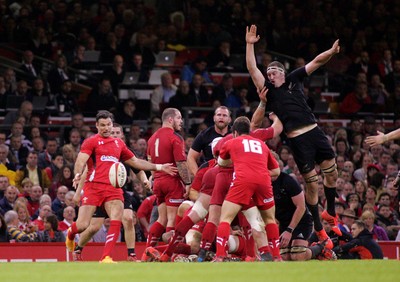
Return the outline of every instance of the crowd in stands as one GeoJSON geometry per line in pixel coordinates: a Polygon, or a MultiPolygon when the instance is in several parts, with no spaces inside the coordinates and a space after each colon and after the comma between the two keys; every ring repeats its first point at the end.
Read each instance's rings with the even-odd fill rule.
{"type": "MultiPolygon", "coordinates": [[[[233,66],[232,54],[244,54],[245,42],[244,37],[246,25],[257,24],[264,41],[256,45],[256,56],[262,70],[277,56],[271,50],[299,58],[289,64],[289,70],[304,64],[339,37],[342,51],[326,66],[329,76],[329,90],[340,92],[339,113],[354,114],[358,112],[371,112],[371,116],[361,119],[354,115],[346,128],[337,128],[331,123],[324,124],[324,130],[336,152],[339,175],[337,182],[337,207],[343,229],[348,231],[353,221],[358,218],[363,220],[375,239],[400,241],[400,230],[398,190],[391,185],[400,167],[400,142],[390,142],[370,148],[364,142],[365,137],[390,130],[374,119],[373,114],[384,112],[400,114],[400,95],[399,4],[395,1],[297,1],[158,1],[155,7],[145,5],[144,1],[31,1],[0,1],[0,41],[23,50],[18,71],[10,67],[1,69],[0,84],[0,108],[6,110],[9,96],[24,97],[17,111],[6,111],[0,136],[0,241],[64,241],[66,231],[76,217],[78,210],[73,200],[74,190],[72,186],[73,166],[82,141],[96,131],[85,119],[100,110],[109,110],[115,113],[116,121],[125,126],[128,145],[138,158],[146,158],[147,139],[161,126],[160,114],[165,107],[205,106],[214,107],[225,105],[243,115],[251,115],[259,98],[251,82],[240,86],[234,85],[232,72],[245,71],[244,66],[233,66]],[[147,83],[158,52],[165,50],[178,50],[194,46],[208,49],[203,55],[186,61],[181,67],[168,69],[161,77],[161,85],[156,86],[151,94],[149,111],[139,108],[134,99],[118,100],[118,91],[127,71],[140,73],[138,82],[147,83]],[[101,69],[102,75],[95,80],[81,80],[72,69],[89,69],[83,58],[86,51],[100,51],[99,63],[95,67],[101,69]],[[61,134],[55,135],[43,126],[48,115],[71,116],[71,122],[61,134]],[[86,84],[93,89],[84,102],[80,100],[81,94],[72,86],[77,82],[86,84]],[[46,97],[46,114],[37,113],[33,101],[36,96],[46,97]],[[45,58],[54,62],[52,69],[44,70],[42,62],[35,57],[45,58]],[[210,71],[223,71],[221,82],[215,83],[210,71]],[[136,120],[148,120],[148,126],[144,129],[136,120]]],[[[138,242],[146,239],[155,197],[134,179],[127,184],[134,202],[138,242]]],[[[295,164],[285,138],[281,136],[267,142],[269,147],[278,152],[284,164],[284,172],[290,174],[304,187],[304,181],[295,164]]],[[[204,121],[188,134],[183,132],[187,152],[193,141],[193,136],[209,125],[210,118],[205,116],[204,121]]],[[[323,191],[320,196],[320,206],[325,207],[323,191]]],[[[400,119],[396,119],[392,127],[400,128],[400,119]]]]}

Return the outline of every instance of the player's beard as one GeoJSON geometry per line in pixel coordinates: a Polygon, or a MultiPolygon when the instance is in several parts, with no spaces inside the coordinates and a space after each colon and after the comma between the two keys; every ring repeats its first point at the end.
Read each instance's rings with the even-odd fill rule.
{"type": "Polygon", "coordinates": [[[217,121],[216,126],[219,130],[222,130],[227,127],[227,123],[223,122],[218,122],[217,121]]]}

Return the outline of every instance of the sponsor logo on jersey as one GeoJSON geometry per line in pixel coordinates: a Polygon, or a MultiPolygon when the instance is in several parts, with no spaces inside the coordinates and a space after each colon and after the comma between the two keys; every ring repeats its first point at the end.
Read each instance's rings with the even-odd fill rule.
{"type": "Polygon", "coordinates": [[[297,237],[299,238],[303,238],[304,240],[304,235],[301,233],[299,233],[297,237]]]}
{"type": "Polygon", "coordinates": [[[118,158],[114,157],[115,156],[110,156],[102,155],[100,158],[101,161],[106,161],[104,162],[108,161],[113,162],[117,162],[119,161],[118,158]]]}
{"type": "Polygon", "coordinates": [[[103,145],[104,143],[104,141],[98,141],[98,145],[103,145]]]}
{"type": "Polygon", "coordinates": [[[114,140],[115,143],[118,148],[119,148],[119,145],[118,140],[114,140]]]}
{"type": "Polygon", "coordinates": [[[85,203],[86,203],[88,198],[87,197],[83,197],[85,198],[82,198],[82,202],[85,203]]]}

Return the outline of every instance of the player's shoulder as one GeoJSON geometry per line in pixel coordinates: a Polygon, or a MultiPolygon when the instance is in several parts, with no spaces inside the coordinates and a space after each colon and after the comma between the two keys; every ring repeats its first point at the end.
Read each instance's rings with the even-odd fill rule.
{"type": "Polygon", "coordinates": [[[184,141],[184,139],[181,134],[175,131],[173,132],[173,136],[181,141],[184,141]]]}

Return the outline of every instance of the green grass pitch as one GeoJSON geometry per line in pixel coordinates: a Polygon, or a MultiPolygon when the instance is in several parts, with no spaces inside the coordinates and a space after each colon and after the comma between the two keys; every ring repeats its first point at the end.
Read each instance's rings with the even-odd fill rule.
{"type": "Polygon", "coordinates": [[[286,282],[290,281],[325,282],[333,281],[338,282],[343,282],[347,281],[356,282],[360,281],[365,282],[371,281],[378,282],[393,282],[400,281],[400,262],[395,260],[384,260],[364,261],[359,260],[355,261],[312,261],[306,262],[258,263],[130,263],[124,262],[116,264],[101,264],[93,262],[81,263],[68,263],[64,262],[52,263],[0,263],[0,281],[9,282],[19,281],[30,282],[61,282],[65,281],[72,282],[89,282],[93,281],[100,282],[122,282],[127,281],[138,282],[143,281],[150,282],[155,281],[160,282],[179,281],[192,282],[200,281],[209,282],[215,281],[224,282],[232,282],[237,281],[244,282],[263,281],[286,282]]]}

